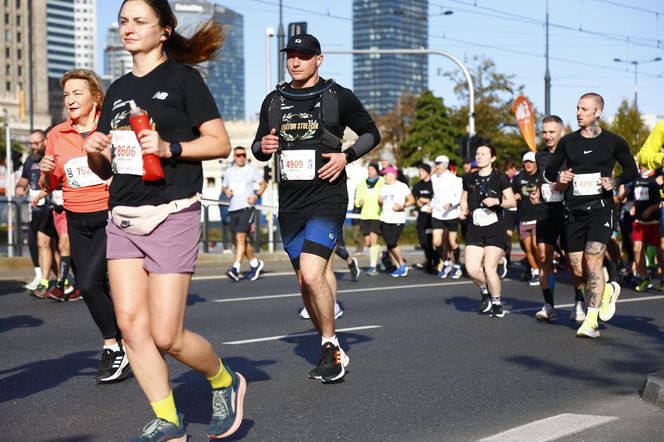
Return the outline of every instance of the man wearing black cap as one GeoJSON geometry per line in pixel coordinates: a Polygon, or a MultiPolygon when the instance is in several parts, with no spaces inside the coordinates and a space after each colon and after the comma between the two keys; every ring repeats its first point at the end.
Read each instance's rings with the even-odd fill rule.
{"type": "Polygon", "coordinates": [[[314,325],[322,338],[321,362],[308,374],[311,379],[319,379],[323,382],[335,382],[344,376],[348,358],[341,348],[335,333],[333,286],[326,277],[334,248],[341,233],[348,205],[345,166],[370,151],[381,139],[373,121],[352,91],[339,86],[332,80],[319,78],[318,69],[324,58],[318,40],[309,33],[291,36],[285,49],[291,82],[280,85],[266,97],[262,105],[259,124],[252,150],[257,160],[268,161],[273,154],[277,155],[276,175],[279,180],[279,221],[284,247],[296,272],[304,303],[314,325]],[[342,151],[343,133],[348,126],[359,136],[354,145],[342,151]]]}

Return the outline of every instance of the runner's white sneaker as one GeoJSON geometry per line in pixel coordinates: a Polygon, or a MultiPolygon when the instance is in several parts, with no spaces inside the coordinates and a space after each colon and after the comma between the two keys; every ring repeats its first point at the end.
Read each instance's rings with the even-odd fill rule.
{"type": "Polygon", "coordinates": [[[536,312],[535,318],[540,321],[551,321],[557,319],[557,315],[554,308],[549,304],[545,303],[540,311],[536,312]]]}

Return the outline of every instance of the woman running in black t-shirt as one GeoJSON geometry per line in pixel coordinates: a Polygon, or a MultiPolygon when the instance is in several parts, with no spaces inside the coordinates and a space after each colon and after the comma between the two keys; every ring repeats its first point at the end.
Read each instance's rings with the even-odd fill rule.
{"type": "Polygon", "coordinates": [[[516,202],[508,177],[492,168],[496,158],[496,148],[489,143],[483,143],[477,149],[475,157],[479,171],[464,176],[462,197],[460,204],[460,220],[469,219],[465,240],[465,261],[468,274],[480,288],[482,297],[480,308],[482,312],[491,312],[492,317],[503,317],[504,313],[501,303],[501,283],[496,269],[511,239],[505,232],[503,209],[515,207],[516,202]]]}
{"type": "Polygon", "coordinates": [[[97,131],[90,135],[85,144],[90,167],[104,179],[112,177],[109,202],[111,217],[107,230],[108,235],[107,252],[109,274],[117,319],[132,369],[155,414],[157,419],[145,427],[139,441],[185,441],[187,437],[183,417],[176,410],[164,352],[206,376],[212,387],[212,420],[208,429],[209,439],[225,437],[236,431],[242,420],[244,395],[246,383],[243,377],[222,364],[211,344],[201,336],[184,328],[184,316],[191,279],[195,266],[200,235],[200,205],[198,194],[202,189],[202,160],[225,158],[230,152],[229,138],[213,98],[197,70],[191,67],[211,58],[222,43],[222,26],[213,19],[202,24],[189,40],[175,31],[177,21],[167,0],[124,0],[119,14],[120,32],[123,45],[133,56],[133,70],[110,85],[102,110],[97,131]],[[153,154],[159,157],[165,178],[152,181],[144,181],[145,154],[153,154]],[[132,103],[147,111],[151,127],[134,134],[129,120],[132,103]]]}

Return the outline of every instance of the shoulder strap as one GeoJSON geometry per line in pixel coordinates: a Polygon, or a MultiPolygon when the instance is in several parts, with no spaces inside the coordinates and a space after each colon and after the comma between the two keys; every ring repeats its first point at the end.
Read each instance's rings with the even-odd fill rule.
{"type": "Polygon", "coordinates": [[[272,97],[268,109],[268,123],[269,129],[275,128],[278,134],[280,128],[281,122],[281,104],[282,98],[279,93],[275,93],[272,97]]]}

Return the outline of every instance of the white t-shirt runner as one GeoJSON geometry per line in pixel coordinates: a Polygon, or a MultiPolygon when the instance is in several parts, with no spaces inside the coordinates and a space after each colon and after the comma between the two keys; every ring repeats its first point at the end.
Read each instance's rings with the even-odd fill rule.
{"type": "Polygon", "coordinates": [[[406,213],[404,210],[398,211],[394,211],[393,208],[396,205],[402,205],[405,203],[407,196],[411,194],[410,188],[403,182],[398,181],[393,184],[384,184],[380,189],[380,194],[383,199],[381,218],[381,222],[392,224],[403,224],[406,220],[406,213]]]}
{"type": "Polygon", "coordinates": [[[230,200],[229,211],[234,211],[243,209],[250,206],[246,199],[254,193],[254,185],[261,183],[264,179],[257,169],[249,165],[242,167],[234,166],[227,169],[222,181],[222,186],[232,189],[233,194],[230,200]]]}

